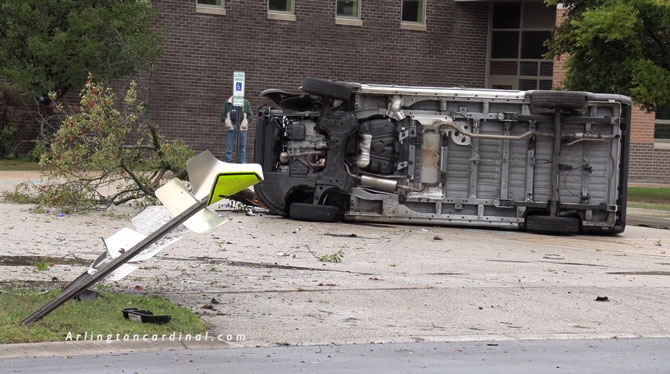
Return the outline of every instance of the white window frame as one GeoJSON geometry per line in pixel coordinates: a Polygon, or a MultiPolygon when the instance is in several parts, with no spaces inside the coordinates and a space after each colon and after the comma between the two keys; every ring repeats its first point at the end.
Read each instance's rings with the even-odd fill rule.
{"type": "Polygon", "coordinates": [[[362,26],[361,11],[362,13],[362,4],[363,0],[356,0],[358,4],[358,9],[357,13],[358,15],[357,17],[347,16],[337,14],[337,4],[339,0],[335,0],[335,23],[339,25],[354,26],[362,26]]]}
{"type": "Polygon", "coordinates": [[[295,0],[287,0],[290,5],[290,11],[270,10],[269,5],[270,1],[268,0],[267,3],[267,9],[268,19],[271,19],[287,21],[296,21],[295,10],[295,0]]]}
{"type": "Polygon", "coordinates": [[[417,0],[422,2],[422,11],[423,13],[420,22],[406,21],[402,19],[402,8],[404,5],[404,0],[401,0],[401,10],[400,15],[401,25],[401,29],[417,31],[427,31],[426,22],[427,14],[428,0],[417,0]]]}
{"type": "Polygon", "coordinates": [[[196,13],[210,14],[219,15],[226,15],[225,6],[225,0],[221,0],[221,4],[219,5],[200,4],[197,0],[195,0],[196,9],[196,13]]]}

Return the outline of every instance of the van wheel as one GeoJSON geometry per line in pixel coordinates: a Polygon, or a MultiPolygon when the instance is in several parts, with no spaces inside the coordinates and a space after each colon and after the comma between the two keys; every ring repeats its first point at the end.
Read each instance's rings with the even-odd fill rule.
{"type": "Polygon", "coordinates": [[[526,217],[525,222],[526,230],[533,233],[556,235],[571,235],[578,234],[580,229],[580,220],[576,217],[560,217],[550,216],[532,215],[526,217]]]}
{"type": "Polygon", "coordinates": [[[587,93],[583,92],[567,91],[540,90],[532,92],[530,103],[532,107],[544,109],[573,110],[582,110],[586,108],[588,101],[587,93]]]}
{"type": "Polygon", "coordinates": [[[326,205],[316,205],[304,203],[291,203],[289,209],[289,217],[292,219],[316,222],[335,222],[339,220],[340,216],[340,208],[336,206],[326,205]]]}
{"type": "Polygon", "coordinates": [[[305,92],[316,95],[345,101],[350,99],[353,93],[353,88],[346,84],[314,78],[305,78],[303,82],[302,89],[305,92]]]}

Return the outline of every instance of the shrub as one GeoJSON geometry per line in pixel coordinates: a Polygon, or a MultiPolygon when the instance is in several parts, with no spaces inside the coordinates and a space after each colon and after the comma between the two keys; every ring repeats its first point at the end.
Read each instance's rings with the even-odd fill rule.
{"type": "Polygon", "coordinates": [[[77,211],[107,207],[133,201],[143,204],[153,202],[155,189],[159,187],[167,173],[186,179],[185,161],[195,154],[186,144],[179,140],[167,140],[159,132],[157,127],[149,120],[145,103],[137,98],[147,91],[139,90],[136,82],[131,82],[122,103],[118,103],[113,90],[90,77],[80,94],[81,99],[79,104],[67,109],[59,102],[54,106],[57,112],[69,112],[58,131],[54,134],[51,143],[41,157],[40,163],[46,174],[46,183],[37,187],[37,199],[40,205],[56,207],[66,211],[77,211]]]}

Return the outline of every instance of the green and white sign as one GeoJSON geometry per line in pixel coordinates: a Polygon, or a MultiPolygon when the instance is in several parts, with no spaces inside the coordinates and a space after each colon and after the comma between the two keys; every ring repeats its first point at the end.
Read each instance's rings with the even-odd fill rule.
{"type": "Polygon", "coordinates": [[[234,72],[233,76],[234,80],[233,101],[234,106],[244,106],[245,86],[245,72],[234,72]]]}

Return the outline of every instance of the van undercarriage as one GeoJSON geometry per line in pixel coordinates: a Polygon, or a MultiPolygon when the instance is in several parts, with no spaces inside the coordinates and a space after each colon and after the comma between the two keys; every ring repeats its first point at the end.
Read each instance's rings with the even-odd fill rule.
{"type": "Polygon", "coordinates": [[[631,101],[626,96],[563,91],[524,91],[372,85],[306,78],[302,87],[304,93],[294,94],[276,90],[266,90],[261,94],[275,102],[279,107],[263,108],[259,113],[255,143],[254,161],[262,165],[266,180],[256,186],[256,194],[275,213],[297,219],[320,221],[344,220],[510,228],[542,233],[564,234],[591,233],[616,234],[625,229],[627,166],[631,101]]]}

